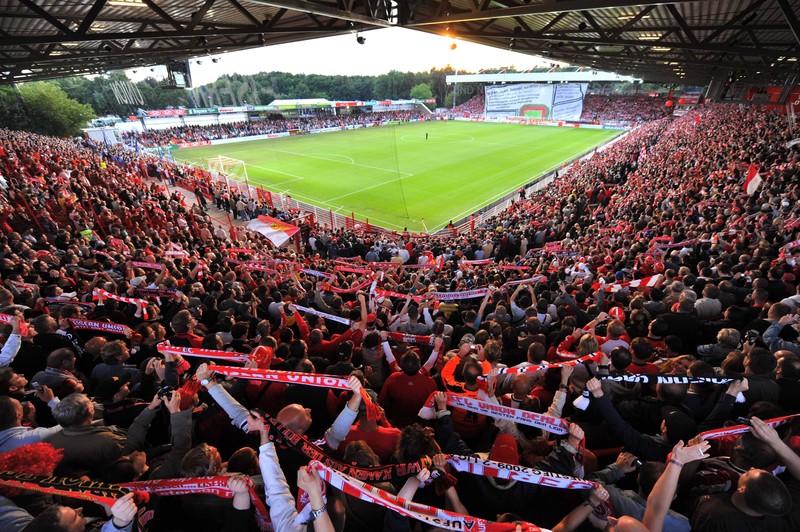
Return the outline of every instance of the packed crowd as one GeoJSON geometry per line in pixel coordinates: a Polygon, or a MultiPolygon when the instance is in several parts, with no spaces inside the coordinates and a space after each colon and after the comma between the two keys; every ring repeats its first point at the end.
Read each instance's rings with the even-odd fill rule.
{"type": "Polygon", "coordinates": [[[302,225],[302,250],[273,250],[259,234],[215,231],[205,214],[141,173],[172,176],[184,170],[121,150],[0,130],[0,185],[6,210],[0,248],[0,308],[5,342],[0,355],[0,469],[48,477],[0,474],[0,486],[22,486],[0,498],[0,530],[82,530],[85,518],[100,519],[104,530],[239,530],[270,526],[275,530],[408,530],[448,529],[537,530],[531,523],[562,532],[577,529],[739,531],[800,529],[800,387],[798,228],[800,151],[783,145],[798,134],[764,109],[714,105],[694,114],[647,123],[585,160],[576,162],[552,184],[465,235],[374,235],[302,225]],[[102,506],[76,499],[57,478],[84,478],[84,499],[100,482],[113,485],[102,506]],[[760,164],[761,186],[752,196],[741,193],[750,164],[760,164]],[[23,230],[18,207],[23,197],[36,217],[23,230]]]}
{"type": "Polygon", "coordinates": [[[665,105],[665,100],[660,97],[632,96],[588,95],[584,98],[584,104],[580,122],[601,123],[606,123],[610,122],[633,125],[643,122],[659,119],[669,114],[673,111],[665,105]]]}
{"type": "MultiPolygon", "coordinates": [[[[580,121],[588,123],[611,123],[623,125],[635,125],[663,118],[671,113],[671,109],[665,107],[663,98],[611,95],[587,95],[584,99],[580,121]]],[[[483,117],[485,109],[485,98],[483,94],[479,94],[447,111],[450,116],[475,118],[483,117]]]]}
{"type": "Polygon", "coordinates": [[[193,142],[290,132],[295,131],[373,124],[393,120],[418,120],[423,118],[422,112],[414,111],[387,111],[339,116],[327,116],[288,118],[283,117],[214,125],[191,125],[161,129],[150,129],[140,132],[126,132],[122,134],[124,142],[131,146],[138,144],[149,147],[162,146],[178,142],[193,142]]]}
{"type": "Polygon", "coordinates": [[[484,115],[485,109],[485,98],[484,94],[479,94],[458,105],[448,112],[453,116],[458,117],[467,117],[476,118],[484,115]]]}

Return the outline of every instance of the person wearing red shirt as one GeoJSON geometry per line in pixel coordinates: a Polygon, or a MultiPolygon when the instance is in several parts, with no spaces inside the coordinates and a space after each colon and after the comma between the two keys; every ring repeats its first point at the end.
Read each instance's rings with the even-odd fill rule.
{"type": "MultiPolygon", "coordinates": [[[[323,336],[323,331],[319,329],[310,330],[307,324],[301,315],[297,313],[295,307],[290,304],[289,309],[291,311],[300,332],[301,337],[308,345],[308,351],[310,356],[315,356],[325,358],[331,361],[335,361],[336,354],[339,346],[346,341],[352,341],[354,345],[360,346],[362,338],[363,332],[366,328],[367,309],[364,295],[359,293],[358,298],[360,303],[361,313],[361,319],[352,323],[350,327],[345,333],[338,335],[333,335],[330,340],[325,340],[323,336]]],[[[285,315],[281,307],[282,320],[285,315]]]]}
{"type": "MultiPolygon", "coordinates": [[[[488,427],[489,421],[487,416],[457,408],[452,408],[451,417],[455,429],[463,439],[469,441],[471,445],[476,446],[477,441],[487,434],[486,428],[488,427]]],[[[478,399],[479,390],[478,379],[483,373],[481,363],[473,357],[467,357],[463,367],[463,374],[464,380],[463,391],[457,394],[472,399],[478,399]]]]}
{"type": "Polygon", "coordinates": [[[188,310],[181,310],[171,319],[170,326],[175,334],[169,338],[170,344],[174,346],[200,348],[202,347],[203,337],[198,335],[194,334],[194,328],[198,322],[188,310]]]}
{"type": "MultiPolygon", "coordinates": [[[[433,348],[431,354],[419,371],[425,375],[430,375],[431,371],[435,366],[444,344],[444,339],[440,336],[435,338],[433,348]]],[[[388,333],[382,330],[381,335],[383,352],[391,372],[402,372],[401,366],[397,361],[395,355],[390,346],[388,340],[388,333]]]]}
{"type": "MultiPolygon", "coordinates": [[[[343,442],[343,447],[346,448],[349,443],[355,441],[364,441],[379,458],[381,464],[386,464],[390,463],[400,437],[401,431],[390,425],[382,413],[380,420],[368,420],[366,413],[366,404],[362,401],[359,410],[357,423],[351,427],[350,431],[343,442]]],[[[377,398],[374,392],[368,391],[369,395],[373,398],[373,402],[377,402],[377,398]]]]}
{"type": "Polygon", "coordinates": [[[386,411],[387,416],[397,428],[401,428],[418,421],[418,412],[431,394],[437,390],[436,382],[428,375],[421,372],[421,363],[417,354],[413,351],[408,351],[402,356],[399,364],[403,372],[396,372],[389,376],[381,390],[379,398],[379,403],[386,411]]]}
{"type": "Polygon", "coordinates": [[[482,374],[489,374],[492,370],[491,363],[485,360],[484,347],[480,344],[475,344],[475,337],[470,334],[465,334],[459,343],[458,352],[448,360],[441,371],[441,377],[444,384],[448,391],[459,392],[463,390],[463,381],[460,380],[460,374],[463,369],[464,360],[468,357],[476,357],[480,363],[482,368],[482,374]]]}
{"type": "Polygon", "coordinates": [[[626,368],[630,373],[637,374],[643,374],[654,375],[659,373],[658,367],[648,360],[652,359],[653,352],[653,348],[650,342],[645,338],[640,337],[633,340],[631,344],[630,349],[632,356],[632,363],[626,368]]]}

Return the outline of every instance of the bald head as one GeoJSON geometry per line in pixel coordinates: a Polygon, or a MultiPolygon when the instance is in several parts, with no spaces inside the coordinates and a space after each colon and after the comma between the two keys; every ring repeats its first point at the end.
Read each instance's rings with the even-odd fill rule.
{"type": "Polygon", "coordinates": [[[107,343],[107,339],[103,337],[97,336],[92,338],[87,341],[84,348],[86,352],[90,354],[94,358],[99,357],[103,349],[107,343]]]}
{"type": "Polygon", "coordinates": [[[520,399],[530,394],[532,387],[532,381],[531,376],[523,372],[520,372],[513,375],[511,385],[512,393],[516,398],[520,399]]]}
{"type": "Polygon", "coordinates": [[[312,421],[310,409],[306,408],[299,404],[294,403],[285,407],[280,411],[276,417],[277,421],[298,434],[303,435],[307,432],[310,427],[312,421]]]}

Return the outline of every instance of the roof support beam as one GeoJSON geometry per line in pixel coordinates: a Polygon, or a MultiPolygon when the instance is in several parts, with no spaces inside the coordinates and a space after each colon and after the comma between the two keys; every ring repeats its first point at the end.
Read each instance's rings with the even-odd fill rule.
{"type": "Polygon", "coordinates": [[[703,38],[702,43],[708,43],[712,41],[723,32],[726,31],[743,19],[752,13],[762,5],[764,4],[766,0],[754,0],[748,7],[733,17],[727,22],[704,39],[703,38]]]}
{"type": "Polygon", "coordinates": [[[77,33],[81,34],[85,34],[89,29],[101,11],[105,6],[107,0],[96,0],[94,4],[78,28],[77,33]]]}
{"type": "Polygon", "coordinates": [[[64,34],[71,35],[73,31],[53,16],[47,11],[35,3],[31,0],[18,0],[24,5],[36,13],[45,20],[64,34]]]}
{"type": "Polygon", "coordinates": [[[168,14],[156,4],[151,0],[142,0],[151,10],[177,30],[181,30],[184,28],[177,22],[168,14]]]}
{"type": "Polygon", "coordinates": [[[264,24],[258,20],[245,8],[236,0],[228,0],[228,2],[234,6],[237,10],[255,26],[261,26],[264,24]]]}
{"type": "Polygon", "coordinates": [[[394,25],[388,21],[372,17],[362,15],[307,1],[297,0],[249,0],[251,3],[321,16],[332,17],[342,20],[374,26],[383,28],[394,27],[394,25]]]}
{"type": "Polygon", "coordinates": [[[598,25],[596,21],[588,11],[581,10],[580,14],[589,22],[589,24],[598,34],[601,38],[605,39],[606,35],[602,28],[598,25]]]}
{"type": "Polygon", "coordinates": [[[643,18],[649,14],[656,6],[651,5],[645,7],[636,15],[618,30],[611,35],[612,38],[618,38],[621,34],[630,29],[643,18]]]}
{"type": "MultiPolygon", "coordinates": [[[[698,52],[707,51],[726,53],[739,53],[752,56],[766,55],[772,57],[785,56],[787,51],[769,48],[755,48],[735,47],[724,45],[698,43],[698,46],[690,43],[666,41],[662,38],[657,41],[644,41],[640,40],[580,37],[565,35],[541,35],[522,32],[513,35],[517,40],[524,39],[540,40],[540,41],[572,43],[592,45],[651,47],[655,45],[676,49],[691,50],[698,52]]],[[[486,33],[475,36],[479,38],[503,39],[510,39],[512,35],[501,33],[486,33]]]]}
{"type": "MultiPolygon", "coordinates": [[[[0,46],[17,46],[29,44],[43,44],[73,42],[102,42],[110,40],[126,40],[130,39],[151,40],[158,42],[168,39],[179,38],[219,37],[241,35],[248,35],[261,32],[262,28],[243,27],[239,28],[210,29],[200,28],[193,31],[182,30],[176,31],[152,32],[141,34],[130,32],[121,32],[91,33],[84,35],[77,35],[67,38],[62,35],[22,36],[0,36],[0,46]]],[[[306,27],[302,28],[269,28],[268,33],[292,35],[315,34],[331,34],[348,32],[350,28],[319,28],[306,27]]]]}
{"type": "MultiPolygon", "coordinates": [[[[422,21],[412,21],[406,26],[415,27],[430,25],[445,24],[483,20],[493,18],[504,18],[528,15],[569,12],[588,10],[592,11],[611,8],[642,5],[643,0],[543,0],[540,4],[458,13],[448,16],[433,18],[422,21]]],[[[647,4],[655,5],[660,4],[668,4],[690,2],[694,0],[647,0],[647,4]]]]}
{"type": "Polygon", "coordinates": [[[693,44],[698,44],[698,41],[691,29],[689,27],[682,15],[680,14],[675,6],[671,4],[667,5],[667,9],[678,24],[681,29],[683,33],[689,40],[693,44]]]}
{"type": "Polygon", "coordinates": [[[205,2],[197,12],[195,12],[190,22],[185,28],[190,31],[194,29],[202,20],[205,16],[208,11],[214,4],[216,0],[206,0],[205,2]]]}
{"type": "Polygon", "coordinates": [[[565,18],[568,13],[564,12],[559,13],[548,22],[538,33],[543,34],[545,33],[564,18],[565,18]]]}
{"type": "Polygon", "coordinates": [[[797,42],[800,43],[800,23],[795,13],[792,9],[787,0],[777,0],[786,20],[794,35],[797,42]]]}

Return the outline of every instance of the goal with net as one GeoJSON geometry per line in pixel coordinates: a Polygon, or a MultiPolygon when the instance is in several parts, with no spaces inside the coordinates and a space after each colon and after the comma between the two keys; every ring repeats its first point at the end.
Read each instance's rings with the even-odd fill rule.
{"type": "Polygon", "coordinates": [[[256,192],[254,187],[250,187],[247,172],[246,162],[240,160],[220,155],[215,157],[206,159],[208,168],[212,173],[216,173],[219,177],[219,181],[224,181],[231,192],[238,192],[248,197],[256,197],[256,192]]]}

